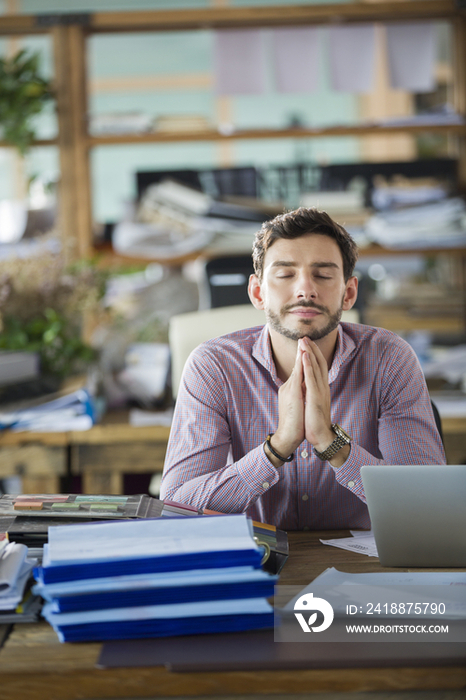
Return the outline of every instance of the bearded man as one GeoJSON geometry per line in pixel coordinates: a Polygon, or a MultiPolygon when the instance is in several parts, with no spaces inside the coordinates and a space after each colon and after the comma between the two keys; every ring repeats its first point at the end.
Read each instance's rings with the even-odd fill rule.
{"type": "Polygon", "coordinates": [[[342,311],[351,309],[357,299],[357,278],[353,275],[358,252],[351,235],[324,212],[301,208],[264,223],[254,239],[253,258],[255,273],[249,279],[249,297],[254,306],[265,311],[267,325],[235,332],[204,343],[192,353],[186,365],[179,390],[164,469],[161,497],[222,512],[246,512],[255,519],[289,530],[312,529],[367,528],[370,524],[359,467],[369,464],[445,464],[445,454],[435,422],[423,374],[412,348],[399,336],[384,329],[340,321],[342,311]]]}

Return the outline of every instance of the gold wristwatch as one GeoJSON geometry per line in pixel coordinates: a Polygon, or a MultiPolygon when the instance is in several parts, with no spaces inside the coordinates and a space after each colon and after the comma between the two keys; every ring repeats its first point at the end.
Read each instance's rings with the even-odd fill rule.
{"type": "Polygon", "coordinates": [[[313,450],[317,457],[323,461],[326,461],[330,459],[343,447],[351,442],[351,437],[336,423],[331,425],[331,428],[336,435],[334,440],[324,451],[320,452],[313,447],[313,450]]]}

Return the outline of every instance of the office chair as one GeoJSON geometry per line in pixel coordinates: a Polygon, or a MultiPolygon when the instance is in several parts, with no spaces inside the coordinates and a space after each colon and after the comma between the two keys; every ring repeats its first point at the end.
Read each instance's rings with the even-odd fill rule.
{"type": "Polygon", "coordinates": [[[438,429],[439,434],[443,445],[444,445],[444,440],[441,419],[441,417],[437,407],[433,401],[431,399],[431,404],[437,429],[438,429]]]}
{"type": "Polygon", "coordinates": [[[236,306],[242,304],[249,304],[248,287],[249,277],[254,271],[251,254],[216,257],[207,261],[205,265],[205,278],[207,303],[210,308],[214,308],[230,306],[236,306]]]}
{"type": "Polygon", "coordinates": [[[265,313],[256,309],[249,303],[176,315],[171,318],[169,324],[169,341],[172,362],[171,367],[172,389],[173,396],[176,397],[183,369],[187,359],[191,352],[204,341],[241,329],[265,324],[265,313]]]}

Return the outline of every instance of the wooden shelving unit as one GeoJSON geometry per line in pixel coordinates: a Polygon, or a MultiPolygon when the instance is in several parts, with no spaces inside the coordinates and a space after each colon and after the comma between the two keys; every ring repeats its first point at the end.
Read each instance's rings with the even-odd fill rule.
{"type": "Polygon", "coordinates": [[[351,137],[359,137],[405,133],[415,134],[428,132],[432,133],[466,135],[466,124],[455,124],[451,125],[429,125],[389,126],[363,125],[283,129],[244,129],[225,134],[217,130],[182,132],[159,131],[136,134],[132,134],[105,136],[89,136],[88,141],[89,147],[108,145],[112,145],[148,143],[168,143],[194,141],[230,141],[235,140],[296,138],[351,137]]]}
{"type": "Polygon", "coordinates": [[[126,12],[60,13],[0,17],[0,35],[9,36],[28,34],[51,33],[54,45],[56,91],[59,134],[57,139],[40,141],[37,145],[58,145],[60,153],[61,179],[60,188],[61,228],[66,236],[68,254],[76,259],[93,255],[91,184],[89,155],[92,148],[110,145],[203,141],[225,141],[259,139],[346,137],[360,137],[391,134],[428,132],[454,135],[459,141],[459,185],[466,193],[466,125],[437,125],[379,126],[371,124],[291,129],[246,129],[227,134],[215,130],[186,132],[160,132],[95,137],[88,133],[86,38],[97,33],[152,31],[158,32],[250,27],[265,27],[363,22],[425,20],[447,20],[453,24],[455,41],[454,80],[455,106],[458,113],[466,116],[466,6],[454,0],[395,1],[390,2],[250,7],[218,7],[194,9],[140,11],[126,12]]]}

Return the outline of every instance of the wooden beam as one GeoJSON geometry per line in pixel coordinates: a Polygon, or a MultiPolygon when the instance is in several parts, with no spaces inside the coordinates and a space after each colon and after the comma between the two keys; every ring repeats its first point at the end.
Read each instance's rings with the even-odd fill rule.
{"type": "MultiPolygon", "coordinates": [[[[453,39],[454,52],[453,93],[455,110],[464,117],[466,118],[466,16],[455,18],[453,25],[454,38],[453,39]]],[[[461,191],[466,195],[466,133],[458,137],[458,180],[461,191]]]]}
{"type": "Polygon", "coordinates": [[[8,36],[9,35],[22,35],[46,33],[49,31],[49,28],[38,26],[35,15],[0,15],[0,35],[8,36]]]}
{"type": "Polygon", "coordinates": [[[58,121],[59,127],[58,143],[60,150],[60,159],[61,175],[59,191],[59,212],[61,233],[67,260],[89,257],[92,243],[92,223],[89,155],[87,137],[87,102],[84,29],[79,25],[60,25],[53,28],[58,121]]]}
{"type": "Polygon", "coordinates": [[[327,4],[251,7],[217,6],[196,9],[101,12],[86,15],[85,23],[82,15],[69,13],[0,16],[0,35],[48,33],[54,26],[80,24],[90,33],[105,32],[164,31],[229,28],[359,22],[398,21],[429,19],[453,19],[466,13],[454,0],[426,0],[419,2],[405,0],[392,2],[327,4]]]}
{"type": "Polygon", "coordinates": [[[196,9],[140,11],[128,12],[97,12],[92,15],[89,27],[90,32],[166,31],[207,29],[337,23],[360,22],[395,21],[426,19],[446,19],[456,17],[460,12],[454,0],[425,0],[421,2],[405,1],[401,2],[323,4],[315,5],[311,4],[301,5],[253,7],[215,7],[196,9]]]}

